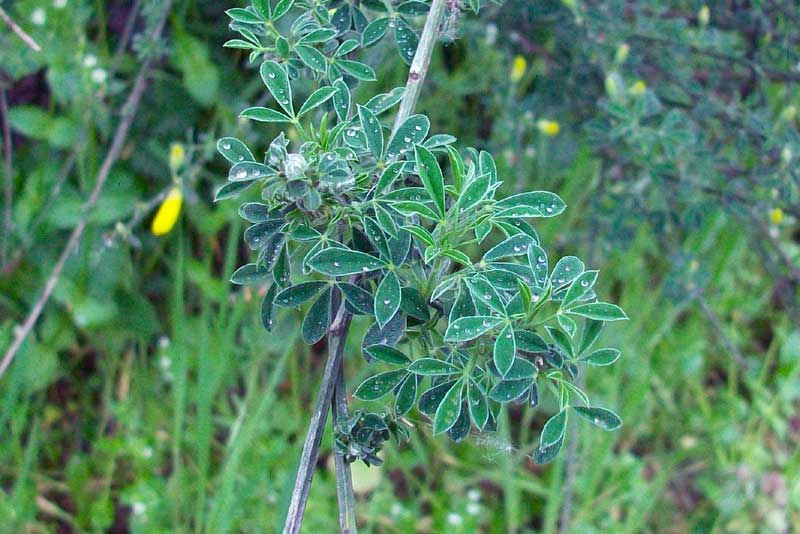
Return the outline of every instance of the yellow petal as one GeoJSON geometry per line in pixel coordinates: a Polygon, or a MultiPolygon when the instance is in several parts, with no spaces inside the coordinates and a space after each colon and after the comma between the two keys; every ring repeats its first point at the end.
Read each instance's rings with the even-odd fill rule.
{"type": "Polygon", "coordinates": [[[514,82],[518,82],[524,75],[527,69],[527,61],[523,56],[517,55],[514,59],[511,71],[511,80],[514,82]]]}
{"type": "Polygon", "coordinates": [[[537,127],[541,133],[547,136],[551,137],[557,135],[560,131],[560,124],[556,121],[542,119],[537,122],[537,127]]]}
{"type": "Polygon", "coordinates": [[[710,18],[710,9],[708,5],[703,5],[698,12],[698,22],[701,27],[704,27],[708,25],[710,18]]]}
{"type": "Polygon", "coordinates": [[[161,236],[166,234],[171,231],[178,219],[181,210],[182,202],[182,193],[179,187],[173,187],[170,191],[160,206],[152,222],[151,231],[155,236],[161,236]]]}
{"type": "Polygon", "coordinates": [[[170,145],[169,158],[169,165],[174,174],[183,163],[185,158],[185,150],[184,146],[180,143],[173,143],[170,145]]]}
{"type": "Polygon", "coordinates": [[[638,79],[630,88],[630,93],[636,96],[641,96],[645,93],[646,89],[646,85],[644,81],[638,79]]]}
{"type": "Polygon", "coordinates": [[[783,210],[780,208],[775,208],[770,211],[769,216],[772,223],[777,225],[781,223],[783,219],[783,210]]]}

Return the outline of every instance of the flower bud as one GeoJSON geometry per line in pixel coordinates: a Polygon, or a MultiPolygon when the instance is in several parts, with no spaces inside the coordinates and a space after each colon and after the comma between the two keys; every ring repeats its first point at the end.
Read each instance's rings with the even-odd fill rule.
{"type": "Polygon", "coordinates": [[[708,6],[704,4],[699,10],[697,16],[699,26],[703,28],[707,26],[709,22],[710,18],[710,10],[708,6]]]}
{"type": "Polygon", "coordinates": [[[790,147],[788,146],[784,146],[781,152],[781,159],[784,165],[788,165],[790,163],[794,156],[792,151],[790,147]]]}
{"type": "Polygon", "coordinates": [[[302,155],[294,153],[287,155],[285,162],[285,170],[287,178],[291,180],[302,178],[308,166],[308,164],[302,155]]]}
{"type": "Polygon", "coordinates": [[[177,171],[181,166],[184,162],[185,158],[185,150],[184,146],[180,143],[171,143],[169,151],[169,166],[173,174],[177,173],[177,171]]]}
{"type": "Polygon", "coordinates": [[[646,84],[643,80],[637,80],[629,89],[630,94],[637,97],[643,96],[647,89],[646,84]]]}
{"type": "Polygon", "coordinates": [[[613,72],[606,76],[605,81],[605,89],[607,94],[612,100],[616,100],[619,96],[620,92],[621,81],[618,74],[613,72]]]}
{"type": "Polygon", "coordinates": [[[615,55],[615,64],[619,65],[625,62],[629,54],[630,46],[626,43],[622,43],[617,49],[615,55]]]}
{"type": "Polygon", "coordinates": [[[783,216],[784,216],[782,208],[775,208],[769,211],[769,218],[772,223],[776,225],[780,224],[783,220],[783,216]]]}

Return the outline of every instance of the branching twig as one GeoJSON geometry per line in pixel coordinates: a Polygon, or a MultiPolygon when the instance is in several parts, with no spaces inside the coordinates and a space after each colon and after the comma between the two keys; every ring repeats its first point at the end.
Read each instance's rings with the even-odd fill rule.
{"type": "Polygon", "coordinates": [[[41,48],[35,40],[13,21],[5,10],[0,6],[0,16],[14,33],[16,33],[20,39],[36,52],[40,52],[41,48]]]}
{"type": "MultiPolygon", "coordinates": [[[[94,188],[83,207],[83,213],[46,282],[41,295],[32,308],[22,326],[17,330],[13,341],[0,363],[0,377],[4,374],[16,354],[31,331],[55,288],[69,257],[77,247],[88,223],[90,214],[101,194],[112,167],[119,157],[144,92],[153,57],[147,57],[143,62],[129,95],[121,110],[122,118],[115,132],[108,152],[98,172],[94,188]]],[[[165,0],[162,9],[162,15],[152,34],[153,38],[159,38],[163,30],[172,0],[165,0]]]]}

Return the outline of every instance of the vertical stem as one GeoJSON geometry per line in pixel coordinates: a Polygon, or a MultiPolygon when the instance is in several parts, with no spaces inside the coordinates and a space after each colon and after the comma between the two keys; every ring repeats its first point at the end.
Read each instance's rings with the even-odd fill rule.
{"type": "Polygon", "coordinates": [[[319,453],[319,449],[327,418],[331,405],[336,376],[341,365],[346,336],[348,332],[350,323],[350,314],[345,312],[344,302],[341,302],[328,334],[328,357],[312,415],[300,460],[294,488],[284,524],[284,534],[295,534],[299,533],[319,453]]]}
{"type": "Polygon", "coordinates": [[[409,71],[405,93],[393,126],[393,133],[414,111],[430,62],[447,2],[446,0],[433,0],[418,46],[409,71]]]}
{"type": "MultiPolygon", "coordinates": [[[[344,455],[335,453],[334,458],[337,483],[337,490],[340,532],[344,534],[356,534],[357,528],[355,509],[355,498],[353,490],[350,464],[345,461],[344,455]]],[[[337,373],[332,410],[333,421],[334,425],[341,419],[345,419],[349,416],[344,379],[344,365],[341,364],[337,373]]]]}
{"type": "Polygon", "coordinates": [[[8,106],[6,88],[0,89],[0,119],[2,123],[3,146],[5,174],[4,191],[4,212],[2,234],[2,241],[0,244],[0,269],[6,265],[8,247],[12,228],[13,190],[12,161],[12,146],[10,129],[8,117],[8,106]]]}

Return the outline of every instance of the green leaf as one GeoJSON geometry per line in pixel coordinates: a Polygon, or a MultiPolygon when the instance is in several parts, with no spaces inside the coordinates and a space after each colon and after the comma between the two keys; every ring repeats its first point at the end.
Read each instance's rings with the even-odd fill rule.
{"type": "Polygon", "coordinates": [[[334,87],[326,86],[319,88],[311,94],[301,107],[298,113],[298,117],[302,117],[306,113],[319,106],[331,98],[337,93],[338,89],[334,87]]]}
{"type": "Polygon", "coordinates": [[[386,93],[381,93],[370,98],[364,106],[371,110],[375,115],[379,115],[392,107],[401,101],[405,92],[405,87],[397,87],[386,93]]]}
{"type": "Polygon", "coordinates": [[[241,205],[238,211],[239,216],[251,223],[260,223],[275,219],[282,217],[270,209],[266,204],[254,202],[248,202],[241,205]]]}
{"type": "Polygon", "coordinates": [[[512,256],[527,255],[529,247],[535,244],[532,238],[526,234],[517,234],[507,239],[493,247],[483,255],[484,261],[491,261],[512,256]]]}
{"type": "Polygon", "coordinates": [[[396,43],[401,57],[409,66],[411,64],[419,42],[419,40],[413,29],[401,19],[396,19],[395,37],[396,43]]]}
{"type": "Polygon", "coordinates": [[[417,214],[430,220],[437,221],[441,218],[439,215],[425,205],[419,202],[409,201],[400,201],[398,202],[393,202],[392,207],[401,213],[406,214],[417,214]]]}
{"type": "Polygon", "coordinates": [[[489,418],[489,412],[488,403],[483,392],[477,384],[472,380],[470,380],[468,386],[468,404],[471,417],[475,425],[479,430],[483,430],[489,418]]]}
{"type": "Polygon", "coordinates": [[[546,329],[557,346],[568,356],[574,356],[574,350],[569,336],[559,328],[547,326],[546,329]]]}
{"type": "Polygon", "coordinates": [[[370,315],[374,314],[374,298],[372,294],[360,287],[350,283],[341,282],[337,285],[344,295],[347,301],[359,312],[363,314],[370,315]]]}
{"type": "Polygon", "coordinates": [[[461,369],[445,361],[434,358],[421,358],[412,362],[407,370],[412,373],[425,376],[442,376],[456,374],[461,372],[461,369]]]}
{"type": "Polygon", "coordinates": [[[389,393],[407,374],[405,370],[401,369],[380,373],[364,380],[358,387],[354,393],[354,396],[365,401],[373,401],[379,399],[389,393]]]}
{"type": "Polygon", "coordinates": [[[236,163],[244,161],[255,161],[255,159],[248,147],[241,141],[232,137],[223,137],[217,141],[217,150],[229,161],[235,164],[236,163]]]}
{"type": "Polygon", "coordinates": [[[550,277],[551,283],[554,289],[558,289],[567,285],[581,275],[584,271],[584,263],[578,258],[574,256],[567,256],[560,259],[555,266],[550,277]]]}
{"type": "Polygon", "coordinates": [[[627,320],[628,318],[624,311],[619,306],[609,303],[598,302],[578,305],[567,310],[569,313],[595,320],[604,321],[608,321],[627,320]]]}
{"type": "Polygon", "coordinates": [[[373,271],[385,267],[386,263],[382,260],[366,253],[340,248],[329,248],[319,252],[314,256],[308,260],[308,265],[313,269],[323,274],[330,276],[343,276],[373,271]]]}
{"type": "Polygon", "coordinates": [[[278,232],[285,223],[284,219],[272,219],[261,223],[255,224],[247,228],[244,234],[244,239],[246,243],[251,250],[258,250],[265,246],[270,238],[278,232]]]}
{"type": "Polygon", "coordinates": [[[552,461],[557,455],[562,447],[564,440],[564,435],[558,441],[548,446],[543,446],[537,449],[534,455],[534,462],[538,464],[546,464],[552,461]]]}
{"type": "Polygon", "coordinates": [[[370,346],[364,349],[367,354],[373,358],[382,362],[395,365],[405,365],[411,363],[411,361],[407,356],[397,349],[386,345],[379,344],[370,346]]]}
{"type": "Polygon", "coordinates": [[[401,310],[410,316],[423,321],[428,321],[430,318],[430,314],[427,302],[424,296],[420,291],[413,287],[403,287],[402,291],[401,310]]]}
{"type": "Polygon", "coordinates": [[[273,174],[273,171],[265,165],[259,163],[247,161],[243,161],[233,165],[230,169],[228,179],[232,182],[241,182],[252,181],[264,178],[273,174]]]}
{"type": "Polygon", "coordinates": [[[499,313],[505,314],[505,307],[499,295],[494,287],[489,281],[482,277],[476,277],[465,280],[476,303],[484,303],[499,313]]]}
{"type": "Polygon", "coordinates": [[[361,43],[363,47],[369,47],[381,39],[385,34],[388,28],[390,19],[387,17],[376,19],[369,23],[364,30],[361,37],[361,43]]]}
{"type": "Polygon", "coordinates": [[[561,304],[561,308],[566,308],[575,302],[579,301],[587,293],[592,290],[594,284],[597,278],[598,271],[594,270],[590,270],[583,273],[573,281],[566,293],[561,304]]]}
{"type": "Polygon", "coordinates": [[[263,80],[273,97],[289,116],[294,117],[294,112],[291,87],[286,72],[281,65],[274,61],[267,61],[261,65],[260,70],[261,76],[263,80]]]}
{"type": "Polygon", "coordinates": [[[256,181],[248,181],[246,182],[232,182],[224,185],[218,189],[214,197],[214,202],[216,202],[238,196],[238,194],[252,186],[256,181]]]}
{"type": "Polygon", "coordinates": [[[549,270],[548,263],[548,258],[546,252],[540,246],[536,245],[530,247],[528,257],[529,263],[533,271],[538,287],[543,287],[547,284],[549,270]]]}
{"type": "Polygon", "coordinates": [[[326,73],[328,65],[326,56],[314,47],[305,45],[297,45],[295,49],[302,62],[313,70],[324,73],[326,73]]]}
{"type": "Polygon", "coordinates": [[[286,115],[278,111],[264,107],[251,107],[244,110],[240,113],[240,117],[262,122],[290,122],[293,120],[286,115]]]}
{"type": "Polygon", "coordinates": [[[458,150],[453,147],[448,145],[446,148],[450,162],[451,171],[453,175],[455,190],[460,193],[461,192],[466,174],[466,170],[464,161],[458,150]]]}
{"type": "Polygon", "coordinates": [[[382,125],[375,115],[367,108],[359,105],[358,108],[359,119],[367,140],[367,144],[370,150],[379,161],[382,157],[384,141],[382,125]]]}
{"type": "Polygon", "coordinates": [[[325,43],[331,40],[337,35],[337,31],[335,29],[327,28],[319,28],[308,33],[301,38],[299,42],[301,44],[310,44],[325,43]]]}
{"type": "MultiPolygon", "coordinates": [[[[531,362],[523,358],[517,357],[514,360],[510,370],[509,370],[504,377],[505,380],[509,380],[530,379],[538,375],[538,368],[531,362]]],[[[516,338],[516,331],[515,336],[516,338]]]]}
{"type": "Polygon", "coordinates": [[[451,389],[447,392],[437,408],[433,423],[433,427],[434,435],[437,435],[450,429],[456,422],[459,418],[462,406],[461,400],[462,394],[462,381],[458,380],[451,389]]]}
{"type": "Polygon", "coordinates": [[[567,409],[563,409],[551,417],[544,425],[540,438],[540,447],[542,448],[547,447],[556,443],[564,437],[566,431],[567,421],[567,409]]]}
{"type": "Polygon", "coordinates": [[[302,283],[286,288],[276,295],[275,300],[276,305],[284,307],[295,307],[300,305],[316,296],[322,289],[329,286],[329,282],[317,281],[311,281],[302,283]]]}
{"type": "Polygon", "coordinates": [[[496,203],[495,208],[495,213],[502,212],[516,208],[522,208],[512,214],[503,214],[499,216],[531,217],[552,217],[558,215],[564,211],[566,205],[560,197],[553,193],[545,191],[534,191],[519,194],[508,197],[496,203]]]}
{"type": "Polygon", "coordinates": [[[232,20],[239,22],[254,24],[263,24],[263,20],[255,14],[248,10],[240,8],[234,8],[224,11],[232,20]]]}
{"type": "Polygon", "coordinates": [[[504,380],[496,384],[489,393],[489,397],[499,403],[506,403],[514,401],[518,399],[526,393],[531,384],[531,379],[515,379],[513,380],[504,380]]]}
{"type": "Polygon", "coordinates": [[[409,225],[401,227],[401,229],[416,237],[428,246],[433,247],[435,244],[433,237],[428,230],[421,226],[417,225],[409,225]]]}
{"type": "Polygon", "coordinates": [[[580,361],[584,363],[596,366],[605,366],[610,365],[617,361],[621,354],[619,350],[611,348],[606,348],[604,349],[599,349],[591,353],[580,358],[580,361]]]}
{"type": "Polygon", "coordinates": [[[346,73],[355,78],[362,81],[372,81],[376,80],[376,76],[375,72],[372,68],[365,64],[355,61],[341,59],[337,59],[335,64],[346,73]]]}
{"type": "Polygon", "coordinates": [[[445,192],[443,175],[435,156],[427,149],[421,145],[417,144],[414,147],[418,174],[425,188],[429,195],[433,200],[439,215],[443,217],[445,212],[445,192]]]}
{"type": "MultiPolygon", "coordinates": [[[[293,6],[294,0],[279,0],[273,9],[271,16],[271,20],[274,22],[278,20],[288,13],[292,6],[293,6]]],[[[268,2],[270,0],[264,0],[268,2]]]]}
{"type": "Polygon", "coordinates": [[[387,152],[387,159],[391,159],[395,157],[399,157],[412,150],[415,144],[422,143],[429,131],[430,127],[430,121],[425,115],[417,114],[409,117],[401,124],[392,136],[389,142],[387,152]]]}
{"type": "Polygon", "coordinates": [[[557,321],[560,327],[567,333],[570,338],[573,337],[577,329],[577,324],[573,319],[566,315],[562,314],[557,314],[557,321]]]}
{"type": "Polygon", "coordinates": [[[612,411],[604,408],[596,407],[581,407],[577,406],[572,408],[578,415],[588,420],[597,426],[607,431],[612,431],[618,429],[622,424],[622,420],[612,411]]]}
{"type": "Polygon", "coordinates": [[[476,178],[469,183],[459,198],[457,206],[461,211],[466,211],[479,203],[486,195],[489,190],[490,182],[490,174],[485,174],[476,178]]]}
{"type": "Polygon", "coordinates": [[[415,403],[417,394],[418,379],[415,375],[409,374],[403,380],[401,384],[397,387],[394,408],[396,414],[402,416],[409,412],[415,403]]]}
{"type": "Polygon", "coordinates": [[[442,251],[441,250],[440,255],[445,256],[465,266],[471,266],[472,263],[469,257],[464,253],[458,250],[452,249],[446,249],[442,251]]]}
{"type": "Polygon", "coordinates": [[[230,281],[235,284],[240,285],[248,285],[260,282],[266,279],[269,275],[269,271],[262,265],[255,263],[251,263],[239,267],[232,275],[230,281]]]}
{"type": "Polygon", "coordinates": [[[540,336],[534,332],[523,330],[517,330],[515,333],[515,339],[518,349],[528,352],[536,353],[537,352],[544,352],[548,350],[548,346],[545,340],[540,336]]]}
{"type": "Polygon", "coordinates": [[[270,332],[272,331],[272,327],[274,323],[274,311],[273,302],[278,289],[278,284],[272,284],[263,299],[260,308],[260,321],[264,329],[270,332]]]}
{"type": "Polygon", "coordinates": [[[502,376],[505,376],[511,368],[513,364],[516,351],[516,346],[513,329],[511,325],[506,325],[498,335],[494,344],[493,359],[495,366],[502,376]]]}
{"type": "Polygon", "coordinates": [[[384,169],[380,177],[376,186],[376,193],[379,195],[391,186],[401,175],[404,163],[402,162],[393,162],[384,169]]]}
{"type": "Polygon", "coordinates": [[[584,327],[580,347],[578,351],[578,354],[582,353],[588,349],[596,341],[600,334],[604,324],[602,321],[586,320],[584,327]]]}
{"type": "Polygon", "coordinates": [[[396,314],[400,306],[402,296],[400,283],[394,271],[390,271],[383,279],[377,289],[375,295],[375,302],[374,306],[376,319],[381,328],[396,314]]]}
{"type": "Polygon", "coordinates": [[[433,387],[432,387],[423,393],[420,398],[418,404],[419,410],[423,413],[431,417],[435,415],[437,409],[446,393],[455,385],[458,380],[451,380],[433,387]]]}
{"type": "Polygon", "coordinates": [[[463,317],[449,324],[445,334],[445,341],[454,342],[462,342],[471,340],[480,336],[504,322],[502,318],[487,316],[474,316],[472,317],[463,317]]]}
{"type": "Polygon", "coordinates": [[[361,45],[359,41],[355,39],[348,39],[341,43],[334,54],[337,57],[343,57],[357,49],[361,45]]]}
{"type": "Polygon", "coordinates": [[[311,306],[303,322],[301,331],[303,339],[307,344],[311,345],[317,342],[323,338],[327,332],[330,319],[331,297],[333,291],[329,288],[323,292],[317,300],[311,306]]]}
{"type": "Polygon", "coordinates": [[[333,87],[337,90],[333,97],[334,109],[339,120],[343,122],[347,120],[349,114],[351,102],[351,96],[349,88],[343,80],[338,79],[333,83],[333,87]]]}

